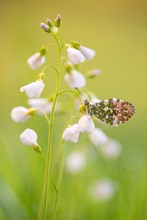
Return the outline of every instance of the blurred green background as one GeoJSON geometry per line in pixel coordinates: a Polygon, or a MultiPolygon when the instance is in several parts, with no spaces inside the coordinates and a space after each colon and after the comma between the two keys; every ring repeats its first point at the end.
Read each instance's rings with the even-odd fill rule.
{"type": "MultiPolygon", "coordinates": [[[[0,113],[0,219],[12,220],[15,219],[36,219],[36,215],[41,192],[44,164],[42,158],[37,154],[30,150],[23,147],[19,140],[19,135],[27,126],[35,129],[39,135],[39,143],[46,147],[47,142],[47,127],[44,120],[38,117],[33,118],[26,124],[20,124],[16,125],[10,118],[10,112],[13,107],[18,105],[22,105],[26,106],[27,99],[25,95],[19,92],[20,87],[34,80],[39,71],[31,71],[26,63],[26,59],[31,55],[39,50],[41,46],[53,41],[41,29],[38,25],[48,17],[55,18],[58,13],[60,13],[63,21],[62,32],[62,42],[68,42],[74,40],[78,41],[83,45],[92,48],[96,50],[96,56],[91,62],[81,65],[81,72],[96,68],[102,69],[103,73],[95,80],[90,80],[86,86],[101,99],[115,97],[132,102],[136,109],[136,114],[128,123],[116,128],[114,127],[105,129],[105,133],[121,142],[123,147],[122,155],[117,160],[105,160],[99,157],[88,165],[86,170],[79,174],[72,175],[65,173],[63,183],[57,219],[80,220],[90,219],[97,220],[97,219],[104,220],[108,219],[117,220],[143,220],[147,219],[147,141],[146,133],[147,129],[147,100],[146,96],[147,78],[147,0],[141,0],[106,1],[94,0],[88,1],[80,0],[70,1],[66,0],[34,1],[11,1],[0,1],[0,25],[1,29],[0,36],[1,59],[0,88],[0,98],[1,102],[0,113]],[[101,203],[95,203],[88,199],[86,192],[86,187],[95,179],[104,176],[116,180],[119,184],[119,189],[114,198],[107,202],[101,203]]],[[[46,78],[47,85],[44,95],[54,91],[55,76],[51,71],[51,76],[48,74],[46,78]]],[[[48,56],[47,61],[51,64],[56,64],[56,55],[55,48],[50,45],[48,51],[48,56]]],[[[63,129],[59,129],[59,135],[57,128],[63,125],[66,116],[60,117],[57,116],[55,128],[56,128],[56,136],[61,135],[63,129]]],[[[78,150],[78,146],[70,145],[70,151],[78,150]]],[[[67,87],[63,80],[62,88],[67,87]]],[[[87,136],[83,136],[83,143],[85,140],[87,136]]]]}

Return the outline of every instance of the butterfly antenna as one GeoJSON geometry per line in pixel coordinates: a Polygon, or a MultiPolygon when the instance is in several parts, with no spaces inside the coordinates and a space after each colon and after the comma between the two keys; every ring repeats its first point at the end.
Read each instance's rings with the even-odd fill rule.
{"type": "Polygon", "coordinates": [[[85,94],[83,94],[76,86],[75,88],[79,93],[82,97],[83,96],[85,100],[87,100],[87,96],[86,98],[85,94]]]}

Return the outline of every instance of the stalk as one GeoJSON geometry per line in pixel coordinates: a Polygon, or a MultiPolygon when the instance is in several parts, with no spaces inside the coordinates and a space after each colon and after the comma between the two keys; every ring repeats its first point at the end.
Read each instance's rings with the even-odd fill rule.
{"type": "Polygon", "coordinates": [[[56,89],[54,98],[53,102],[52,109],[50,116],[49,126],[48,141],[48,145],[47,156],[46,163],[45,178],[43,194],[42,201],[41,214],[41,218],[38,219],[42,220],[45,220],[46,218],[47,209],[48,197],[49,184],[50,172],[51,154],[52,136],[53,131],[54,115],[55,109],[57,98],[59,91],[60,86],[61,68],[61,47],[58,38],[57,38],[54,36],[56,40],[58,47],[58,65],[57,74],[56,89]]]}

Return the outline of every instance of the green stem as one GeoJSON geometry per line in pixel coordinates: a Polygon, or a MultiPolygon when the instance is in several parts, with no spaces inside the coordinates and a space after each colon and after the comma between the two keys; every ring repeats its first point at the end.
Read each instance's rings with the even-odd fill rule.
{"type": "Polygon", "coordinates": [[[53,129],[54,115],[55,107],[59,90],[60,84],[61,66],[61,49],[60,45],[59,40],[56,39],[58,46],[58,67],[57,72],[58,72],[57,76],[56,89],[54,98],[53,102],[52,109],[50,117],[49,126],[48,143],[47,157],[46,164],[45,178],[44,189],[43,193],[42,216],[41,220],[45,220],[46,218],[46,214],[48,198],[48,193],[49,179],[50,175],[49,174],[50,170],[51,156],[51,149],[52,137],[53,129]]]}
{"type": "Polygon", "coordinates": [[[60,192],[61,188],[62,179],[63,175],[64,165],[64,146],[62,143],[61,148],[61,161],[59,173],[57,185],[56,189],[57,188],[56,194],[54,207],[52,216],[52,220],[55,220],[56,218],[57,208],[59,197],[60,192]]]}
{"type": "Polygon", "coordinates": [[[66,93],[70,92],[68,93],[73,93],[74,94],[80,98],[81,103],[83,103],[82,99],[80,94],[73,90],[67,89],[68,90],[63,90],[58,93],[58,96],[62,94],[66,93]]]}
{"type": "Polygon", "coordinates": [[[49,65],[45,66],[42,70],[43,74],[44,72],[47,68],[51,68],[54,69],[57,74],[59,74],[57,69],[52,65],[49,65]]]}

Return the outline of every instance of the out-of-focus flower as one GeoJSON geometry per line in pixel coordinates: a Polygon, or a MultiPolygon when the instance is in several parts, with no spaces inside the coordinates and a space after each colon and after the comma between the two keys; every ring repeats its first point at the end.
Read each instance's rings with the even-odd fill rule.
{"type": "Polygon", "coordinates": [[[107,142],[109,139],[104,133],[103,131],[97,128],[95,128],[89,135],[89,137],[92,143],[97,147],[100,147],[98,146],[106,143],[107,143],[107,142]]]}
{"type": "Polygon", "coordinates": [[[119,156],[121,154],[122,148],[121,144],[119,142],[115,140],[109,139],[108,142],[105,143],[105,144],[100,147],[100,150],[103,155],[104,156],[108,158],[115,158],[119,156]]]}
{"type": "Polygon", "coordinates": [[[65,132],[64,130],[62,138],[66,141],[72,142],[73,143],[77,143],[79,138],[80,131],[79,126],[78,124],[75,124],[70,127],[65,129],[65,132]]]}
{"type": "Polygon", "coordinates": [[[34,114],[36,110],[32,108],[30,109],[28,109],[22,106],[16,106],[18,107],[14,107],[11,111],[10,115],[11,115],[12,120],[18,123],[19,122],[26,122],[30,116],[34,114]]]}
{"type": "Polygon", "coordinates": [[[76,88],[74,87],[80,88],[84,87],[86,84],[86,80],[84,76],[79,72],[75,70],[70,71],[72,72],[66,74],[64,78],[65,78],[65,80],[70,87],[71,88],[76,88]]]}
{"type": "MultiPolygon", "coordinates": [[[[52,106],[52,102],[49,102],[48,99],[44,98],[39,98],[37,99],[33,98],[28,100],[28,104],[32,107],[36,108],[36,110],[39,109],[43,110],[44,112],[48,114],[49,113],[51,112],[52,106]]],[[[37,113],[41,114],[41,112],[37,111],[37,113]]]]}
{"type": "Polygon", "coordinates": [[[27,62],[30,67],[30,68],[34,69],[38,69],[40,66],[44,64],[46,59],[44,55],[43,55],[39,52],[35,53],[35,54],[28,58],[27,62]]]}
{"type": "Polygon", "coordinates": [[[43,80],[36,80],[36,81],[26,85],[20,88],[21,93],[22,92],[25,92],[29,98],[38,98],[43,90],[44,88],[44,84],[43,80]]]}
{"type": "Polygon", "coordinates": [[[86,165],[85,158],[83,154],[79,152],[74,152],[69,155],[68,156],[65,163],[66,168],[69,172],[74,173],[81,171],[85,166],[86,165]]]}
{"type": "Polygon", "coordinates": [[[38,146],[37,139],[37,137],[38,139],[37,134],[34,130],[28,128],[24,130],[20,135],[20,139],[23,144],[27,146],[38,146]]]}
{"type": "Polygon", "coordinates": [[[91,60],[95,55],[95,51],[92,49],[85,47],[81,45],[79,48],[80,51],[84,56],[86,60],[91,60]]]}
{"type": "Polygon", "coordinates": [[[115,194],[117,190],[117,182],[116,182],[113,180],[108,179],[104,178],[92,184],[89,190],[90,194],[91,197],[96,201],[105,201],[111,199],[115,194]]]}
{"type": "Polygon", "coordinates": [[[90,70],[87,74],[86,76],[89,78],[93,78],[102,73],[102,70],[98,69],[92,69],[94,70],[90,70]]]}
{"type": "Polygon", "coordinates": [[[84,62],[85,60],[85,58],[83,54],[78,50],[74,48],[70,47],[67,49],[67,51],[68,55],[67,53],[68,59],[72,64],[79,64],[80,62],[84,62]]]}
{"type": "Polygon", "coordinates": [[[56,15],[58,16],[55,18],[54,24],[58,29],[61,25],[61,16],[60,15],[56,15]]]}
{"type": "Polygon", "coordinates": [[[86,132],[88,133],[92,132],[95,126],[93,121],[90,116],[85,114],[86,115],[84,115],[79,119],[78,124],[80,131],[81,132],[86,132]]]}

